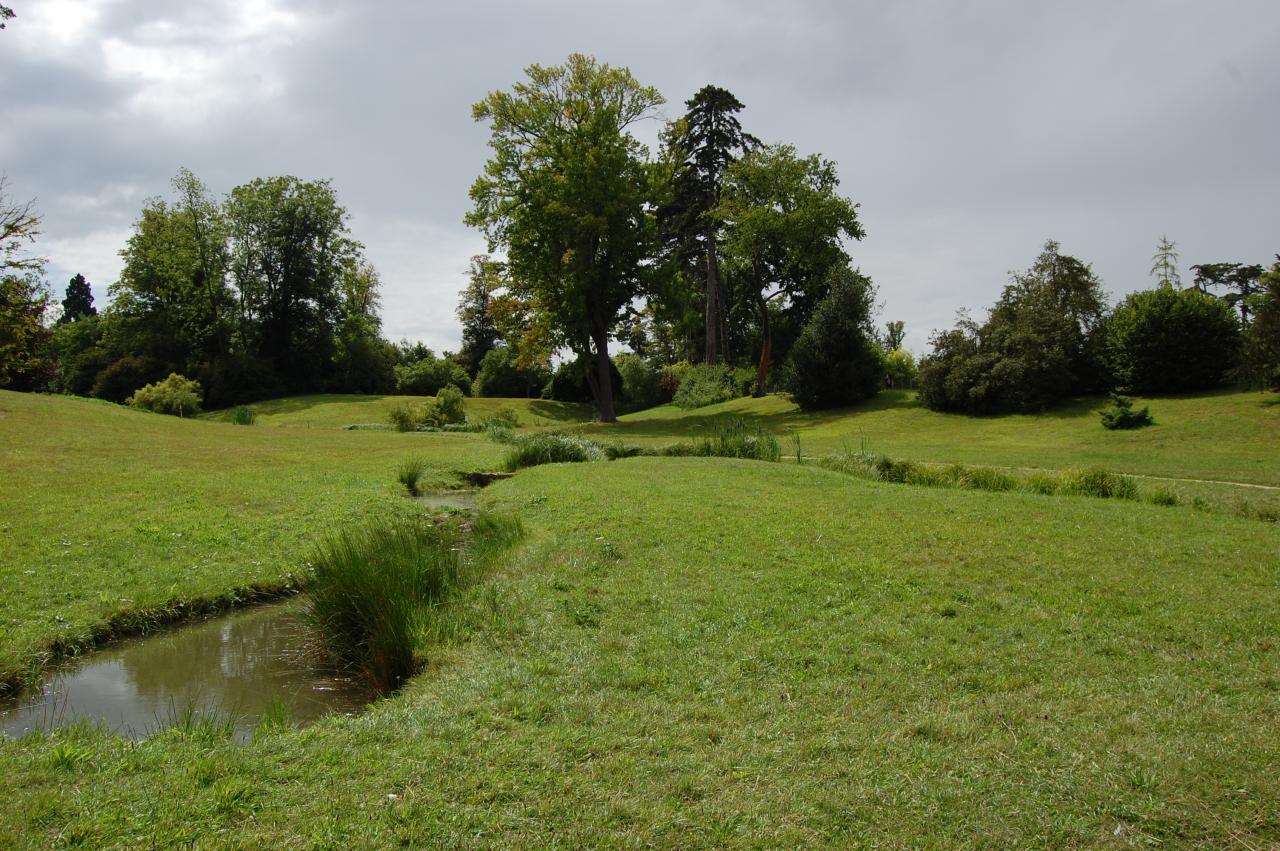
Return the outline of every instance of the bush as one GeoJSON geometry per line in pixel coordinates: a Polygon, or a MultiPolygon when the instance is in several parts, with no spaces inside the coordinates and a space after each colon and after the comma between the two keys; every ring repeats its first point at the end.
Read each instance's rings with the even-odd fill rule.
{"type": "Polygon", "coordinates": [[[1250,386],[1280,391],[1280,255],[1277,261],[1260,279],[1260,293],[1255,296],[1257,303],[1255,315],[1245,334],[1241,370],[1241,376],[1250,386]]]}
{"type": "Polygon", "coordinates": [[[1100,411],[1102,425],[1109,430],[1126,429],[1132,429],[1153,425],[1153,420],[1149,412],[1149,408],[1144,406],[1141,410],[1136,411],[1132,409],[1133,403],[1130,398],[1115,394],[1111,394],[1111,406],[1100,411]]]}
{"type": "Polygon", "coordinates": [[[1129,294],[1107,320],[1105,332],[1107,365],[1116,388],[1144,394],[1182,392],[1212,388],[1223,384],[1224,376],[1235,366],[1241,339],[1239,324],[1230,306],[1223,301],[1194,289],[1179,290],[1169,287],[1129,294]]]}
{"type": "Polygon", "coordinates": [[[453,384],[465,394],[471,392],[472,382],[465,370],[455,362],[429,355],[409,365],[395,367],[396,383],[396,391],[403,395],[436,396],[445,386],[453,384]]]}
{"type": "Polygon", "coordinates": [[[550,378],[550,371],[542,366],[532,368],[520,367],[515,353],[509,346],[499,346],[486,353],[482,359],[473,387],[473,395],[484,397],[532,398],[539,393],[550,378]]]}
{"type": "MultiPolygon", "coordinates": [[[[563,363],[557,368],[549,381],[543,388],[542,398],[561,402],[582,403],[590,403],[595,400],[588,379],[588,371],[596,369],[595,363],[586,358],[579,358],[572,361],[563,363]]],[[[617,366],[611,357],[609,365],[614,399],[620,401],[623,397],[623,381],[617,366]]]]}
{"type": "Polygon", "coordinates": [[[1138,495],[1136,483],[1128,477],[1096,468],[1085,470],[1068,470],[1060,474],[1060,486],[1058,492],[1065,495],[1087,496],[1100,498],[1137,499],[1138,495]]]}
{"type": "Polygon", "coordinates": [[[873,396],[882,388],[886,367],[882,350],[872,339],[867,327],[870,319],[872,287],[868,278],[843,267],[829,276],[830,290],[818,304],[792,347],[783,375],[783,384],[796,403],[805,411],[848,406],[873,396]]]}
{"type": "Polygon", "coordinates": [[[241,405],[232,409],[230,415],[230,420],[233,424],[245,426],[250,426],[254,424],[256,420],[256,414],[253,409],[247,406],[241,405]]]}
{"type": "Polygon", "coordinates": [[[607,459],[607,453],[600,445],[580,437],[553,432],[542,432],[517,437],[512,441],[511,448],[505,460],[505,468],[510,471],[545,464],[601,461],[607,459]]]}
{"type": "Polygon", "coordinates": [[[724,365],[712,365],[700,364],[686,369],[672,400],[679,407],[685,409],[695,409],[723,402],[744,395],[740,389],[740,384],[732,368],[724,365]]]}
{"type": "Polygon", "coordinates": [[[172,372],[167,378],[160,382],[146,385],[138,390],[125,401],[129,406],[158,413],[174,415],[182,417],[199,413],[202,394],[200,383],[172,372]]]}
{"type": "Polygon", "coordinates": [[[388,418],[397,431],[405,432],[414,431],[436,431],[450,425],[464,423],[466,419],[464,397],[461,390],[453,385],[447,385],[438,392],[435,399],[421,406],[416,407],[408,403],[399,403],[389,411],[388,418]]]}
{"type": "Polygon", "coordinates": [[[620,376],[623,400],[631,407],[639,409],[651,407],[662,403],[663,399],[659,387],[662,376],[662,371],[638,355],[630,353],[622,353],[613,358],[614,365],[620,376]]]}
{"type": "Polygon", "coordinates": [[[93,396],[99,398],[118,403],[123,403],[138,389],[149,383],[160,381],[170,372],[163,363],[151,358],[145,358],[131,355],[120,358],[96,375],[91,391],[93,396]]]}

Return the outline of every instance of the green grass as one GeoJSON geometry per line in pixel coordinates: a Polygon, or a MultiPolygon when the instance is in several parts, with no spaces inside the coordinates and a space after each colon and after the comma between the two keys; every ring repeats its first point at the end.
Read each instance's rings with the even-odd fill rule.
{"type": "Polygon", "coordinates": [[[1280,841],[1280,668],[1277,527],[1130,502],[910,487],[863,481],[813,467],[718,459],[635,458],[604,464],[538,466],[485,491],[487,508],[523,514],[530,536],[517,555],[468,598],[473,634],[440,654],[432,668],[364,716],[267,731],[251,746],[166,735],[134,746],[86,729],[0,745],[0,843],[16,846],[71,842],[123,846],[196,840],[272,846],[603,845],[686,847],[835,845],[1036,847],[1195,846],[1265,847],[1280,841]]]}
{"type": "Polygon", "coordinates": [[[395,479],[396,469],[409,453],[429,467],[421,476],[424,488],[454,483],[453,469],[496,468],[502,450],[477,434],[431,435],[265,428],[264,417],[253,429],[207,421],[161,417],[101,402],[0,391],[0,481],[0,685],[22,679],[53,645],[69,653],[118,633],[135,631],[209,604],[230,604],[250,596],[282,592],[295,585],[310,550],[322,535],[368,515],[393,516],[418,512],[395,479]]]}
{"type": "MultiPolygon", "coordinates": [[[[1183,504],[889,484],[804,465],[711,458],[640,458],[529,469],[480,493],[482,509],[521,517],[528,535],[487,577],[458,593],[449,623],[416,639],[426,670],[362,717],[331,717],[303,730],[268,718],[250,746],[235,745],[225,724],[194,722],[134,745],[83,725],[0,745],[0,847],[206,844],[267,847],[580,846],[1272,847],[1280,843],[1280,593],[1280,525],[1197,511],[1189,503],[1218,486],[1162,482],[1183,504]]],[[[424,487],[450,484],[455,469],[497,468],[507,449],[479,435],[342,431],[385,400],[329,397],[259,416],[255,428],[146,415],[104,403],[0,392],[0,664],[17,675],[54,641],[70,647],[213,600],[280,589],[299,579],[317,540],[353,522],[421,516],[395,476],[407,456],[425,460],[424,487]]],[[[797,430],[806,455],[868,446],[900,460],[1061,469],[1098,465],[1116,472],[1237,480],[1257,459],[1274,463],[1277,408],[1248,393],[1149,402],[1158,424],[1135,435],[1105,432],[1092,414],[964,420],[924,412],[900,395],[842,414],[801,417],[779,398],[734,401],[718,412],[643,412],[616,426],[581,426],[590,437],[651,447],[709,437],[731,409],[782,436],[797,430]],[[1165,432],[1160,446],[1116,442],[1165,432]]],[[[987,470],[981,486],[1000,489],[1003,471],[987,470]]]]}
{"type": "MultiPolygon", "coordinates": [[[[390,427],[388,417],[398,406],[409,405],[417,408],[435,397],[383,395],[350,395],[328,394],[293,397],[262,402],[247,406],[252,411],[258,426],[296,428],[341,429],[350,425],[369,424],[390,427]]],[[[516,412],[521,428],[583,423],[592,420],[592,406],[532,399],[480,398],[466,398],[464,404],[466,415],[474,420],[490,417],[505,409],[516,412]]],[[[206,413],[203,418],[218,421],[231,421],[235,409],[206,413]]]]}
{"type": "Polygon", "coordinates": [[[1044,414],[977,417],[937,413],[920,406],[912,391],[889,391],[858,407],[828,412],[802,413],[786,397],[742,398],[690,412],[668,405],[624,416],[618,424],[585,426],[585,432],[596,439],[648,443],[663,443],[713,433],[719,421],[732,417],[750,418],[778,436],[799,433],[805,454],[819,455],[862,450],[915,461],[1058,469],[1100,467],[1119,473],[1234,481],[1280,486],[1280,405],[1274,404],[1274,394],[1230,391],[1191,396],[1134,399],[1136,404],[1148,406],[1157,424],[1141,430],[1113,432],[1102,429],[1097,412],[1108,403],[1105,397],[1081,399],[1044,414]]]}

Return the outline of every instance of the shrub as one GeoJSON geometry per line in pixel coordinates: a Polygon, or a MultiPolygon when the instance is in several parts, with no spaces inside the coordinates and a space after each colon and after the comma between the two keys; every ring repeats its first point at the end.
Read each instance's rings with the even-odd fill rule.
{"type": "Polygon", "coordinates": [[[657,387],[657,393],[661,403],[668,403],[672,401],[684,376],[692,366],[686,361],[662,367],[657,387]]]}
{"type": "Polygon", "coordinates": [[[426,471],[427,465],[421,459],[416,459],[403,463],[397,470],[397,480],[404,485],[409,495],[416,498],[420,493],[418,485],[421,478],[426,471]]]}
{"type": "Polygon", "coordinates": [[[499,346],[484,354],[473,387],[473,395],[484,397],[509,397],[530,398],[538,394],[550,378],[550,372],[545,366],[527,367],[519,365],[516,353],[509,346],[499,346]]]}
{"type": "Polygon", "coordinates": [[[628,405],[635,408],[648,408],[664,402],[659,386],[663,375],[662,371],[638,355],[630,353],[622,353],[613,358],[614,365],[620,375],[623,398],[628,405]]]}
{"type": "Polygon", "coordinates": [[[830,276],[831,290],[818,304],[792,347],[783,375],[783,384],[797,404],[805,411],[846,406],[874,396],[882,388],[886,367],[883,352],[868,333],[872,288],[868,279],[846,268],[830,276]]]}
{"type": "Polygon", "coordinates": [[[252,408],[244,405],[240,405],[232,409],[230,415],[230,422],[237,425],[250,426],[254,424],[256,420],[256,414],[252,408]]]}
{"type": "Polygon", "coordinates": [[[397,431],[404,432],[415,431],[419,428],[420,411],[407,403],[399,403],[389,411],[388,418],[397,431]]]}
{"type": "Polygon", "coordinates": [[[458,387],[450,383],[442,388],[436,395],[434,402],[429,406],[428,419],[430,424],[441,426],[464,422],[466,418],[463,391],[458,387]]]}
{"type": "Polygon", "coordinates": [[[900,349],[896,349],[885,353],[885,369],[891,378],[895,388],[902,389],[913,387],[917,382],[918,368],[914,357],[910,352],[900,349]]]}
{"type": "Polygon", "coordinates": [[[585,462],[606,460],[607,454],[600,445],[580,437],[553,432],[541,432],[514,438],[505,462],[506,469],[512,471],[541,464],[585,462]]]}
{"type": "Polygon", "coordinates": [[[1115,394],[1111,394],[1111,406],[1100,411],[1101,422],[1104,428],[1111,430],[1124,429],[1133,429],[1151,425],[1153,421],[1148,408],[1144,406],[1141,410],[1133,410],[1133,403],[1130,398],[1115,394]]]}
{"type": "Polygon", "coordinates": [[[125,401],[129,406],[158,413],[174,415],[181,417],[199,413],[202,394],[200,383],[172,372],[167,378],[160,382],[142,387],[125,401]]]}
{"type": "Polygon", "coordinates": [[[1151,504],[1161,506],[1177,506],[1180,502],[1178,494],[1170,489],[1165,488],[1153,491],[1146,497],[1146,501],[1151,504]]]}
{"type": "Polygon", "coordinates": [[[1256,312],[1244,336],[1243,356],[1240,375],[1250,386],[1280,391],[1280,255],[1277,261],[1260,279],[1260,292],[1256,296],[1256,312]]]}
{"type": "MultiPolygon", "coordinates": [[[[556,401],[578,403],[589,403],[594,401],[588,378],[588,372],[596,369],[596,364],[588,359],[580,358],[560,364],[543,389],[542,398],[556,401]]],[[[617,366],[611,357],[609,365],[614,399],[619,400],[623,398],[623,381],[617,366]]]]}
{"type": "Polygon", "coordinates": [[[286,392],[284,383],[271,360],[241,354],[224,356],[214,360],[199,371],[198,376],[206,390],[205,401],[210,408],[217,408],[274,398],[282,395],[286,392]]]}
{"type": "Polygon", "coordinates": [[[1128,477],[1099,469],[1069,470],[1060,474],[1060,484],[1058,493],[1068,495],[1088,496],[1100,498],[1137,499],[1138,495],[1136,483],[1128,477]]]}
{"type": "Polygon", "coordinates": [[[1105,324],[1106,361],[1116,387],[1138,393],[1171,393],[1207,389],[1221,385],[1225,375],[1235,366],[1241,338],[1238,322],[1230,306],[1222,300],[1194,289],[1178,290],[1168,286],[1130,294],[1116,308],[1105,324]]]}
{"type": "Polygon", "coordinates": [[[162,363],[154,359],[130,355],[120,358],[98,373],[94,380],[91,393],[95,397],[118,403],[124,403],[133,392],[149,383],[160,381],[169,371],[162,363]]]}
{"type": "Polygon", "coordinates": [[[472,383],[470,378],[462,367],[453,361],[429,355],[409,365],[395,367],[397,393],[405,395],[436,396],[445,386],[454,385],[465,394],[470,392],[472,383]]]}
{"type": "Polygon", "coordinates": [[[701,364],[687,368],[672,399],[677,406],[686,409],[695,409],[722,402],[744,395],[740,390],[740,386],[732,368],[724,365],[711,365],[701,364]]]}

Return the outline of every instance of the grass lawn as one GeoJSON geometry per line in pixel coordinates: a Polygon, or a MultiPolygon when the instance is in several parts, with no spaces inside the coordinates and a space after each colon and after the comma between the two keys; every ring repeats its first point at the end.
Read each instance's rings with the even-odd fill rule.
{"type": "Polygon", "coordinates": [[[797,432],[806,455],[862,449],[910,460],[1043,468],[1102,467],[1116,472],[1180,478],[1225,480],[1280,486],[1280,400],[1272,393],[1225,391],[1205,395],[1136,399],[1136,407],[1150,406],[1156,425],[1133,431],[1107,431],[1101,426],[1097,412],[1106,403],[1104,398],[1083,398],[1043,414],[976,417],[932,412],[919,404],[913,391],[890,391],[852,409],[803,414],[785,396],[775,395],[760,399],[742,398],[690,412],[668,405],[624,416],[618,424],[589,426],[591,436],[638,442],[670,442],[692,434],[712,432],[716,421],[735,415],[754,420],[781,437],[797,432]]]}
{"type": "Polygon", "coordinates": [[[468,603],[478,612],[471,641],[435,652],[436,664],[401,694],[361,717],[332,719],[302,730],[272,727],[246,748],[195,730],[178,730],[137,745],[85,730],[0,744],[0,842],[10,846],[66,841],[125,846],[196,839],[248,846],[608,845],[715,846],[828,844],[1118,847],[1147,844],[1264,847],[1280,840],[1280,652],[1276,645],[1279,528],[1188,511],[1103,500],[894,487],[800,466],[712,459],[634,459],[536,468],[485,492],[489,506],[522,513],[531,536],[501,572],[468,603]]]}
{"type": "MultiPolygon", "coordinates": [[[[529,536],[461,605],[462,639],[425,650],[433,664],[403,691],[359,717],[333,717],[302,730],[272,722],[246,747],[203,725],[180,727],[138,744],[82,727],[0,744],[0,847],[207,844],[251,847],[836,845],[1039,847],[1273,847],[1280,839],[1280,525],[1126,501],[926,488],[870,482],[805,465],[690,458],[637,458],[529,469],[482,492],[483,505],[522,516],[529,536]]],[[[496,467],[504,450],[479,435],[341,431],[384,400],[324,396],[290,410],[285,399],[247,427],[145,414],[93,401],[0,393],[0,580],[0,664],[15,677],[53,640],[86,641],[112,621],[254,585],[278,587],[300,571],[314,541],[342,523],[420,509],[402,496],[394,469],[410,457],[428,462],[427,486],[456,482],[452,470],[496,467]]],[[[1130,472],[1187,471],[1218,457],[1224,468],[1203,478],[1238,478],[1274,432],[1277,412],[1252,394],[1224,394],[1152,410],[1167,429],[1160,450],[1113,444],[1094,416],[958,420],[953,456],[931,414],[893,396],[853,412],[801,420],[779,398],[731,403],[713,412],[644,411],[619,426],[583,426],[592,436],[674,442],[735,405],[782,432],[789,418],[813,453],[864,421],[888,443],[868,447],[905,458],[1026,466],[1085,466],[1049,436],[1092,450],[1088,462],[1130,472]],[[1238,448],[1212,455],[1212,420],[1238,448]],[[1028,463],[1036,452],[1070,463],[1028,463]]]]}

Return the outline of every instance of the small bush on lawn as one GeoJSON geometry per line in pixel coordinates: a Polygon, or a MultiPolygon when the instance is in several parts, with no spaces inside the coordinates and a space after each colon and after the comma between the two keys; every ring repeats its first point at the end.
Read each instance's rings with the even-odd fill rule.
{"type": "Polygon", "coordinates": [[[247,426],[253,425],[256,420],[256,414],[251,407],[241,405],[231,409],[230,419],[231,423],[238,425],[247,426]]]}
{"type": "Polygon", "coordinates": [[[182,417],[199,413],[202,394],[199,382],[184,377],[176,373],[172,373],[161,382],[146,385],[138,390],[125,401],[129,406],[145,410],[182,417]]]}
{"type": "Polygon", "coordinates": [[[1154,424],[1148,406],[1137,411],[1133,410],[1133,403],[1130,398],[1116,394],[1111,394],[1111,405],[1100,412],[1102,425],[1109,430],[1140,428],[1154,424]]]}
{"type": "Polygon", "coordinates": [[[1138,493],[1136,483],[1128,477],[1099,469],[1069,470],[1060,474],[1061,485],[1059,490],[1060,494],[1122,499],[1138,499],[1138,493]]]}
{"type": "Polygon", "coordinates": [[[744,395],[732,368],[721,365],[712,366],[703,364],[690,367],[683,376],[672,400],[679,407],[685,409],[695,409],[726,401],[744,395]]]}
{"type": "Polygon", "coordinates": [[[406,403],[397,404],[387,415],[395,429],[402,432],[415,431],[440,430],[446,426],[466,423],[464,395],[459,388],[451,384],[441,389],[433,400],[420,407],[415,407],[406,403]]]}
{"type": "Polygon", "coordinates": [[[606,460],[608,456],[600,445],[580,437],[553,432],[543,432],[515,437],[505,461],[505,468],[510,471],[543,464],[585,462],[606,460]]]}

